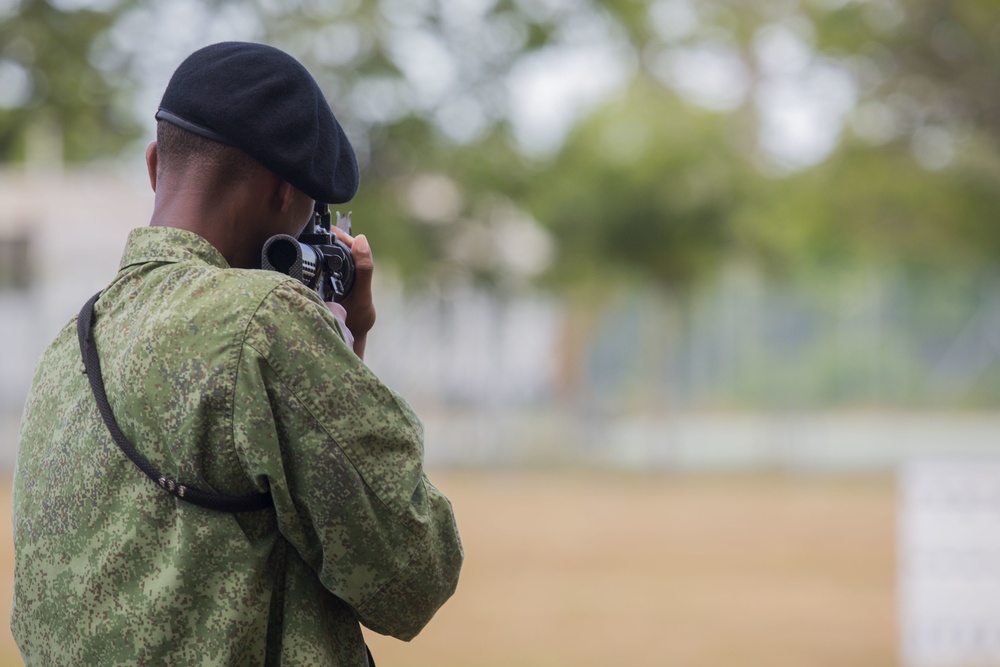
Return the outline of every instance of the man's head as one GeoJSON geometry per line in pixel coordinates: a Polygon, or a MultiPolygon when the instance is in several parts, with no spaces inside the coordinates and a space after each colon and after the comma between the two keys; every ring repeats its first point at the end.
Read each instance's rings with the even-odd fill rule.
{"type": "Polygon", "coordinates": [[[358,168],[352,148],[313,77],[294,58],[275,48],[258,44],[229,42],[210,46],[195,52],[180,65],[169,82],[158,111],[157,140],[146,149],[147,167],[156,197],[150,225],[178,227],[199,234],[217,248],[233,268],[258,268],[263,244],[274,234],[298,235],[310,219],[315,202],[335,204],[350,200],[358,188],[358,168]]]}
{"type": "Polygon", "coordinates": [[[232,163],[237,170],[253,168],[242,156],[247,155],[317,201],[333,204],[346,202],[352,198],[358,187],[358,169],[353,149],[315,80],[301,64],[288,54],[267,45],[238,42],[227,42],[206,47],[195,52],[180,64],[169,82],[157,113],[160,169],[167,169],[193,159],[232,163]]]}

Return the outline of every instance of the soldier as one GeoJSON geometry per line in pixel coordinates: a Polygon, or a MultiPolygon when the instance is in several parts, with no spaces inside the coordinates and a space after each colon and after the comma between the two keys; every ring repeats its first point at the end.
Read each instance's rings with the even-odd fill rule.
{"type": "Polygon", "coordinates": [[[313,77],[294,58],[270,46],[225,42],[198,50],[181,64],[167,86],[157,117],[157,139],[145,153],[155,200],[150,226],[132,230],[116,275],[86,317],[65,326],[39,363],[23,416],[13,490],[13,519],[16,560],[11,627],[26,665],[366,665],[370,661],[359,625],[406,640],[416,635],[455,589],[463,555],[450,504],[423,474],[421,424],[406,402],[377,379],[360,358],[376,316],[371,297],[372,255],[366,239],[337,232],[357,264],[354,288],[341,304],[326,304],[297,280],[260,268],[261,246],[274,234],[298,235],[310,218],[315,203],[343,204],[358,190],[358,169],[352,148],[313,77]],[[102,414],[89,379],[106,389],[102,414]]]}

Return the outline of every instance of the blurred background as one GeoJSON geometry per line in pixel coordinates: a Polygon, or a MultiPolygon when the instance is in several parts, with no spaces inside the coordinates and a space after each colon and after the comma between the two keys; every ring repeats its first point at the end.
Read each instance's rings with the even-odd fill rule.
{"type": "MultiPolygon", "coordinates": [[[[978,474],[977,535],[999,534],[1000,473],[976,464],[938,481],[927,460],[988,460],[1000,450],[1000,14],[993,0],[243,0],[0,0],[0,447],[3,595],[10,598],[9,489],[20,412],[35,362],[56,331],[114,275],[127,231],[147,223],[152,201],[142,158],[162,89],[180,61],[199,46],[230,39],[266,41],[300,58],[320,81],[359,155],[363,186],[349,207],[376,252],[378,317],[366,361],[425,418],[430,476],[454,500],[469,559],[456,597],[412,644],[372,638],[379,665],[837,665],[950,664],[946,646],[977,647],[976,664],[1000,657],[1000,612],[986,605],[965,625],[926,616],[969,597],[920,597],[920,572],[966,577],[968,568],[921,571],[907,550],[956,547],[917,537],[905,517],[969,489],[962,475],[978,474]]],[[[976,589],[1000,592],[1000,567],[977,570],[976,589]]],[[[0,660],[20,664],[7,628],[0,630],[0,660]]],[[[1000,563],[1000,542],[964,546],[1000,563]]]]}

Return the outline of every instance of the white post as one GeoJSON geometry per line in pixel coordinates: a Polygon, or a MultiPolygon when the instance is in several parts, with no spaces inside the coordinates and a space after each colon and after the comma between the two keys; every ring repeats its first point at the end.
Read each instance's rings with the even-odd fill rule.
{"type": "Polygon", "coordinates": [[[1000,665],[1000,459],[930,460],[910,462],[902,467],[899,478],[898,589],[901,663],[906,667],[936,667],[1000,665]]]}

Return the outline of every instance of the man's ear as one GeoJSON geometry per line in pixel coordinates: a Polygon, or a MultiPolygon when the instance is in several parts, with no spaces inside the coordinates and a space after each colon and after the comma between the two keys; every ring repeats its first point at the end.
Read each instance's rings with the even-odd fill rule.
{"type": "Polygon", "coordinates": [[[295,187],[283,179],[279,178],[275,195],[275,202],[279,212],[284,213],[289,210],[293,203],[295,195],[295,187]]]}
{"type": "Polygon", "coordinates": [[[158,165],[157,146],[157,142],[154,140],[148,145],[145,153],[145,157],[150,184],[155,194],[156,189],[157,169],[158,165]]]}

